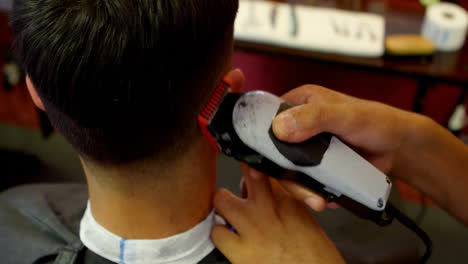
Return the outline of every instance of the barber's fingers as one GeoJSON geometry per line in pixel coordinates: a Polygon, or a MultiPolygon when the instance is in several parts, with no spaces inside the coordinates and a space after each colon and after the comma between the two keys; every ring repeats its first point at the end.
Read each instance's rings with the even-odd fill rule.
{"type": "Polygon", "coordinates": [[[241,180],[241,195],[242,197],[256,202],[259,198],[261,203],[271,203],[272,201],[271,196],[272,198],[272,193],[271,186],[268,181],[268,176],[265,175],[253,169],[244,163],[240,163],[241,168],[243,176],[241,180]]]}
{"type": "Polygon", "coordinates": [[[253,169],[249,169],[248,173],[244,175],[245,185],[247,189],[247,199],[253,201],[254,203],[258,203],[259,207],[267,209],[271,209],[273,207],[274,199],[275,199],[273,193],[270,181],[267,175],[265,175],[253,169]]]}
{"type": "Polygon", "coordinates": [[[296,183],[290,181],[284,180],[280,180],[281,185],[296,199],[304,202],[308,206],[315,211],[320,212],[324,210],[328,206],[324,198],[318,194],[296,183]]]}
{"type": "Polygon", "coordinates": [[[211,238],[213,242],[216,246],[224,255],[229,256],[236,256],[240,249],[242,245],[241,238],[234,232],[225,226],[215,226],[211,232],[211,238]]]}
{"type": "Polygon", "coordinates": [[[235,70],[231,70],[223,79],[229,83],[231,87],[230,88],[232,92],[239,92],[242,88],[244,84],[245,77],[243,73],[240,69],[233,69],[235,70]]]}
{"type": "Polygon", "coordinates": [[[249,226],[250,225],[248,217],[245,215],[249,212],[245,209],[248,207],[246,200],[236,197],[233,193],[226,189],[221,189],[216,192],[214,199],[214,206],[218,214],[225,218],[232,226],[239,230],[244,230],[245,226],[249,226]]]}
{"type": "Polygon", "coordinates": [[[343,102],[351,99],[358,99],[339,92],[317,85],[303,85],[286,93],[282,97],[284,100],[292,103],[298,105],[309,103],[314,104],[325,101],[325,102],[334,104],[343,102]]]}
{"type": "Polygon", "coordinates": [[[231,192],[225,189],[218,190],[214,198],[214,206],[218,214],[222,216],[237,230],[240,237],[244,236],[258,229],[254,227],[258,224],[251,216],[256,214],[260,214],[275,220],[276,215],[275,206],[277,205],[270,181],[268,177],[252,169],[244,176],[246,186],[248,190],[248,195],[247,199],[238,198],[231,192]]]}
{"type": "MultiPolygon", "coordinates": [[[[316,193],[296,183],[290,181],[284,180],[280,180],[278,181],[285,190],[295,199],[304,202],[308,206],[315,211],[319,212],[323,211],[326,207],[334,209],[340,207],[333,203],[327,203],[323,197],[316,193]]],[[[244,163],[240,163],[243,174],[240,185],[241,191],[241,197],[246,198],[248,197],[248,188],[246,185],[245,177],[256,170],[254,170],[244,163]]],[[[276,182],[271,182],[270,178],[271,185],[273,190],[274,196],[279,203],[286,198],[283,191],[274,184],[276,182]]],[[[254,187],[250,187],[251,189],[254,187]]]]}
{"type": "Polygon", "coordinates": [[[240,165],[242,173],[242,177],[241,178],[239,188],[240,186],[240,193],[242,198],[247,198],[248,196],[248,192],[245,180],[245,175],[247,175],[250,171],[250,167],[246,164],[241,162],[240,165]]]}
{"type": "Polygon", "coordinates": [[[289,92],[282,96],[283,99],[298,106],[283,112],[276,117],[273,123],[273,130],[278,138],[285,141],[294,143],[303,141],[317,134],[325,131],[330,132],[345,138],[360,129],[359,127],[366,120],[366,116],[374,113],[369,113],[369,109],[376,109],[374,108],[365,107],[367,101],[347,95],[316,85],[304,85],[289,92]]]}
{"type": "Polygon", "coordinates": [[[329,132],[342,137],[344,139],[353,140],[349,137],[356,133],[366,120],[362,116],[368,114],[364,112],[362,108],[346,104],[325,104],[305,104],[294,107],[278,115],[273,122],[273,131],[278,138],[284,141],[293,143],[302,142],[322,132],[329,132]]]}
{"type": "Polygon", "coordinates": [[[327,120],[328,113],[325,112],[322,105],[303,104],[281,113],[274,119],[272,127],[275,134],[279,139],[289,142],[301,142],[324,131],[330,121],[327,120]]]}

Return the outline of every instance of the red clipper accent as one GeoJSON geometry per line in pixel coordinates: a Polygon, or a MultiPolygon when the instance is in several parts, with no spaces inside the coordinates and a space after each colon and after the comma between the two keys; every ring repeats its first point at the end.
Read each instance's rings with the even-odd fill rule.
{"type": "Polygon", "coordinates": [[[201,130],[203,134],[215,151],[222,152],[216,140],[210,132],[209,133],[208,127],[213,117],[217,110],[225,95],[229,91],[230,83],[224,78],[219,84],[213,93],[205,106],[201,112],[198,116],[198,122],[201,130]]]}

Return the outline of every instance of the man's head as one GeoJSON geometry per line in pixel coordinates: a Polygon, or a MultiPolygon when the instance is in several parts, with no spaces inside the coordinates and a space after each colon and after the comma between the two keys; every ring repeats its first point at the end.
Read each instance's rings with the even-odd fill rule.
{"type": "Polygon", "coordinates": [[[238,6],[237,0],[16,0],[12,20],[17,55],[39,96],[52,123],[78,151],[84,158],[105,164],[118,164],[147,158],[151,156],[168,157],[182,153],[199,134],[196,122],[196,116],[222,76],[230,66],[233,24],[238,6]]]}

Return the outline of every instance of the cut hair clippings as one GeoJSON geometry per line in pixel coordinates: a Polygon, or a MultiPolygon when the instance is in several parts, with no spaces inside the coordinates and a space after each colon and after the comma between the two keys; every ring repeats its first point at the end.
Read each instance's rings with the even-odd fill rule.
{"type": "Polygon", "coordinates": [[[418,263],[425,263],[430,256],[432,248],[432,243],[429,237],[417,224],[388,202],[392,184],[389,178],[345,144],[335,135],[328,133],[323,133],[315,136],[304,142],[292,144],[281,141],[274,134],[272,130],[272,122],[278,114],[294,106],[271,93],[260,91],[253,91],[242,93],[230,92],[230,84],[223,79],[211,96],[208,102],[198,117],[200,127],[204,135],[215,150],[244,163],[255,169],[272,177],[296,182],[323,196],[329,202],[335,202],[361,218],[370,220],[381,226],[390,225],[395,218],[422,238],[427,250],[418,263]]]}

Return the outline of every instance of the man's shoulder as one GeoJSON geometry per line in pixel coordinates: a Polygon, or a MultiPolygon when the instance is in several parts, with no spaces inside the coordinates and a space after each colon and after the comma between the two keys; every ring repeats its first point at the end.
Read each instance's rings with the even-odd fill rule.
{"type": "Polygon", "coordinates": [[[229,261],[219,250],[215,248],[210,254],[201,261],[200,260],[199,264],[227,264],[231,263],[229,261]]]}
{"type": "MultiPolygon", "coordinates": [[[[2,263],[46,263],[63,255],[63,259],[74,255],[75,261],[66,261],[62,263],[85,263],[89,264],[98,263],[112,263],[95,254],[84,247],[79,238],[79,223],[86,207],[88,195],[86,189],[86,185],[78,184],[42,184],[38,185],[27,185],[14,188],[0,193],[0,242],[2,263]],[[36,261],[41,258],[45,261],[36,261]]],[[[230,262],[215,248],[211,253],[198,264],[226,264],[230,262]]]]}
{"type": "MultiPolygon", "coordinates": [[[[84,252],[82,259],[82,263],[87,264],[116,264],[96,254],[88,249],[85,248],[83,254],[84,252]]],[[[197,264],[230,264],[230,263],[227,259],[219,250],[215,248],[212,252],[201,261],[197,264]]]]}
{"type": "Polygon", "coordinates": [[[87,197],[86,186],[81,184],[40,184],[16,187],[0,193],[0,235],[0,247],[2,251],[2,262],[9,263],[33,263],[39,258],[58,254],[63,250],[79,250],[82,246],[78,236],[79,222],[86,206],[87,197]]]}

